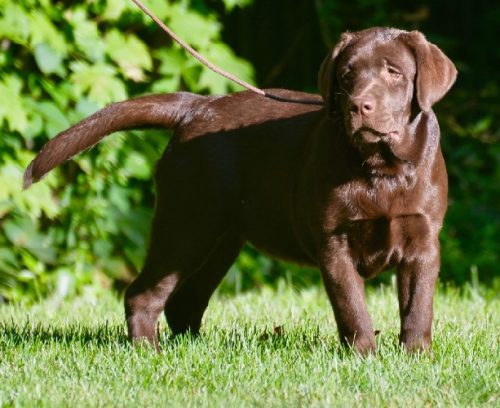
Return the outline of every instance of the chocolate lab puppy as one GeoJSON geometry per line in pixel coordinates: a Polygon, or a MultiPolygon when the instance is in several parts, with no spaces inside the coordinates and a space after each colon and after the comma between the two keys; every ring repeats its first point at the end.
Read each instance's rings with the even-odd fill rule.
{"type": "Polygon", "coordinates": [[[79,152],[92,146],[105,136],[118,130],[156,126],[175,130],[173,137],[157,166],[156,175],[157,198],[148,254],[142,272],[126,291],[125,306],[129,335],[133,341],[145,339],[157,347],[156,320],[163,309],[172,333],[198,332],[209,299],[246,241],[274,256],[319,268],[335,314],[341,341],[362,353],[376,350],[374,332],[364,299],[364,281],[391,267],[396,267],[401,321],[400,341],[410,351],[428,349],[431,343],[433,296],[440,263],[438,235],[447,206],[447,175],[441,150],[439,126],[431,107],[446,94],[455,80],[456,71],[452,62],[420,33],[386,28],[373,28],[361,32],[345,33],[323,63],[319,75],[320,96],[284,90],[271,91],[280,97],[324,100],[325,107],[273,101],[247,91],[225,96],[200,96],[186,93],[146,96],[110,105],[60,134],[45,145],[26,171],[25,187],[43,177],[48,171],[79,152]]]}

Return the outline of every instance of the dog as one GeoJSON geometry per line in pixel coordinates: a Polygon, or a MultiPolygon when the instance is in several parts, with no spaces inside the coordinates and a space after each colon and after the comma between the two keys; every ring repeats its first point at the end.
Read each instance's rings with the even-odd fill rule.
{"type": "Polygon", "coordinates": [[[144,96],[107,106],[49,141],[25,171],[25,188],[37,181],[57,165],[99,142],[104,136],[119,130],[149,127],[174,129],[173,137],[157,165],[155,178],[157,195],[148,253],[141,273],[125,292],[125,308],[129,337],[135,342],[145,340],[157,347],[156,321],[163,309],[173,334],[199,331],[203,315],[210,298],[246,241],[272,256],[319,268],[335,315],[341,342],[362,354],[376,351],[375,333],[364,300],[364,281],[390,268],[396,268],[401,327],[399,340],[409,352],[430,349],[434,292],[440,264],[439,234],[447,206],[447,174],[440,146],[440,130],[431,107],[448,92],[458,74],[452,62],[420,33],[388,28],[373,28],[362,31],[344,33],[322,64],[318,76],[320,95],[284,90],[271,90],[280,97],[324,101],[324,106],[277,102],[247,91],[224,96],[205,96],[183,93],[144,96]]]}

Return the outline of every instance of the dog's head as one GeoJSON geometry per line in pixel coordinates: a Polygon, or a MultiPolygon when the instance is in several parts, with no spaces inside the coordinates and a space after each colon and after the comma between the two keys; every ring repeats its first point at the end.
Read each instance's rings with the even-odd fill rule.
{"type": "Polygon", "coordinates": [[[452,62],[434,45],[428,42],[422,34],[416,31],[410,32],[388,28],[374,28],[363,31],[342,34],[341,38],[322,64],[318,79],[320,92],[326,102],[330,114],[341,118],[347,135],[353,145],[359,149],[366,162],[376,167],[377,163],[384,161],[384,149],[389,152],[401,144],[408,143],[406,130],[413,117],[421,111],[426,112],[430,111],[433,105],[445,95],[455,81],[456,70],[452,62]]]}

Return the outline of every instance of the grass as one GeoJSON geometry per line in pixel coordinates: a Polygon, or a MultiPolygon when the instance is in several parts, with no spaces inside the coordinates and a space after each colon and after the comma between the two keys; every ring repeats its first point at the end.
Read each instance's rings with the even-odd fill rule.
{"type": "Polygon", "coordinates": [[[0,406],[80,407],[85,406],[197,406],[228,407],[261,406],[269,407],[336,406],[398,407],[403,406],[500,406],[499,299],[486,300],[474,291],[464,296],[455,291],[440,292],[436,297],[433,354],[408,356],[397,346],[398,322],[396,297],[391,288],[384,288],[370,291],[368,301],[375,328],[382,331],[377,337],[379,352],[364,359],[339,346],[332,314],[323,290],[317,288],[296,292],[285,287],[275,291],[266,289],[233,297],[216,297],[211,303],[205,317],[202,336],[196,339],[186,336],[171,340],[166,329],[162,340],[163,350],[158,354],[149,349],[134,349],[126,342],[122,303],[110,295],[90,301],[81,298],[62,302],[48,301],[29,307],[6,305],[0,307],[0,406]]]}

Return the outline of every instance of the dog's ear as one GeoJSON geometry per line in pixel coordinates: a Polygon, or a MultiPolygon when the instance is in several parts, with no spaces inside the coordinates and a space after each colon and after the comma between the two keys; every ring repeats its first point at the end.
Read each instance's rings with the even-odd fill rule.
{"type": "Polygon", "coordinates": [[[318,87],[321,94],[328,107],[328,112],[332,112],[333,105],[334,103],[337,84],[335,69],[335,62],[338,55],[354,40],[354,34],[345,31],[341,36],[338,42],[329,53],[322,63],[318,75],[318,87]]]}
{"type": "Polygon", "coordinates": [[[422,111],[429,111],[435,103],[439,101],[448,91],[455,81],[457,75],[457,71],[451,60],[435,45],[427,41],[423,34],[417,31],[413,31],[404,35],[406,43],[412,50],[415,56],[417,68],[416,81],[415,85],[417,101],[419,106],[422,111]]]}

